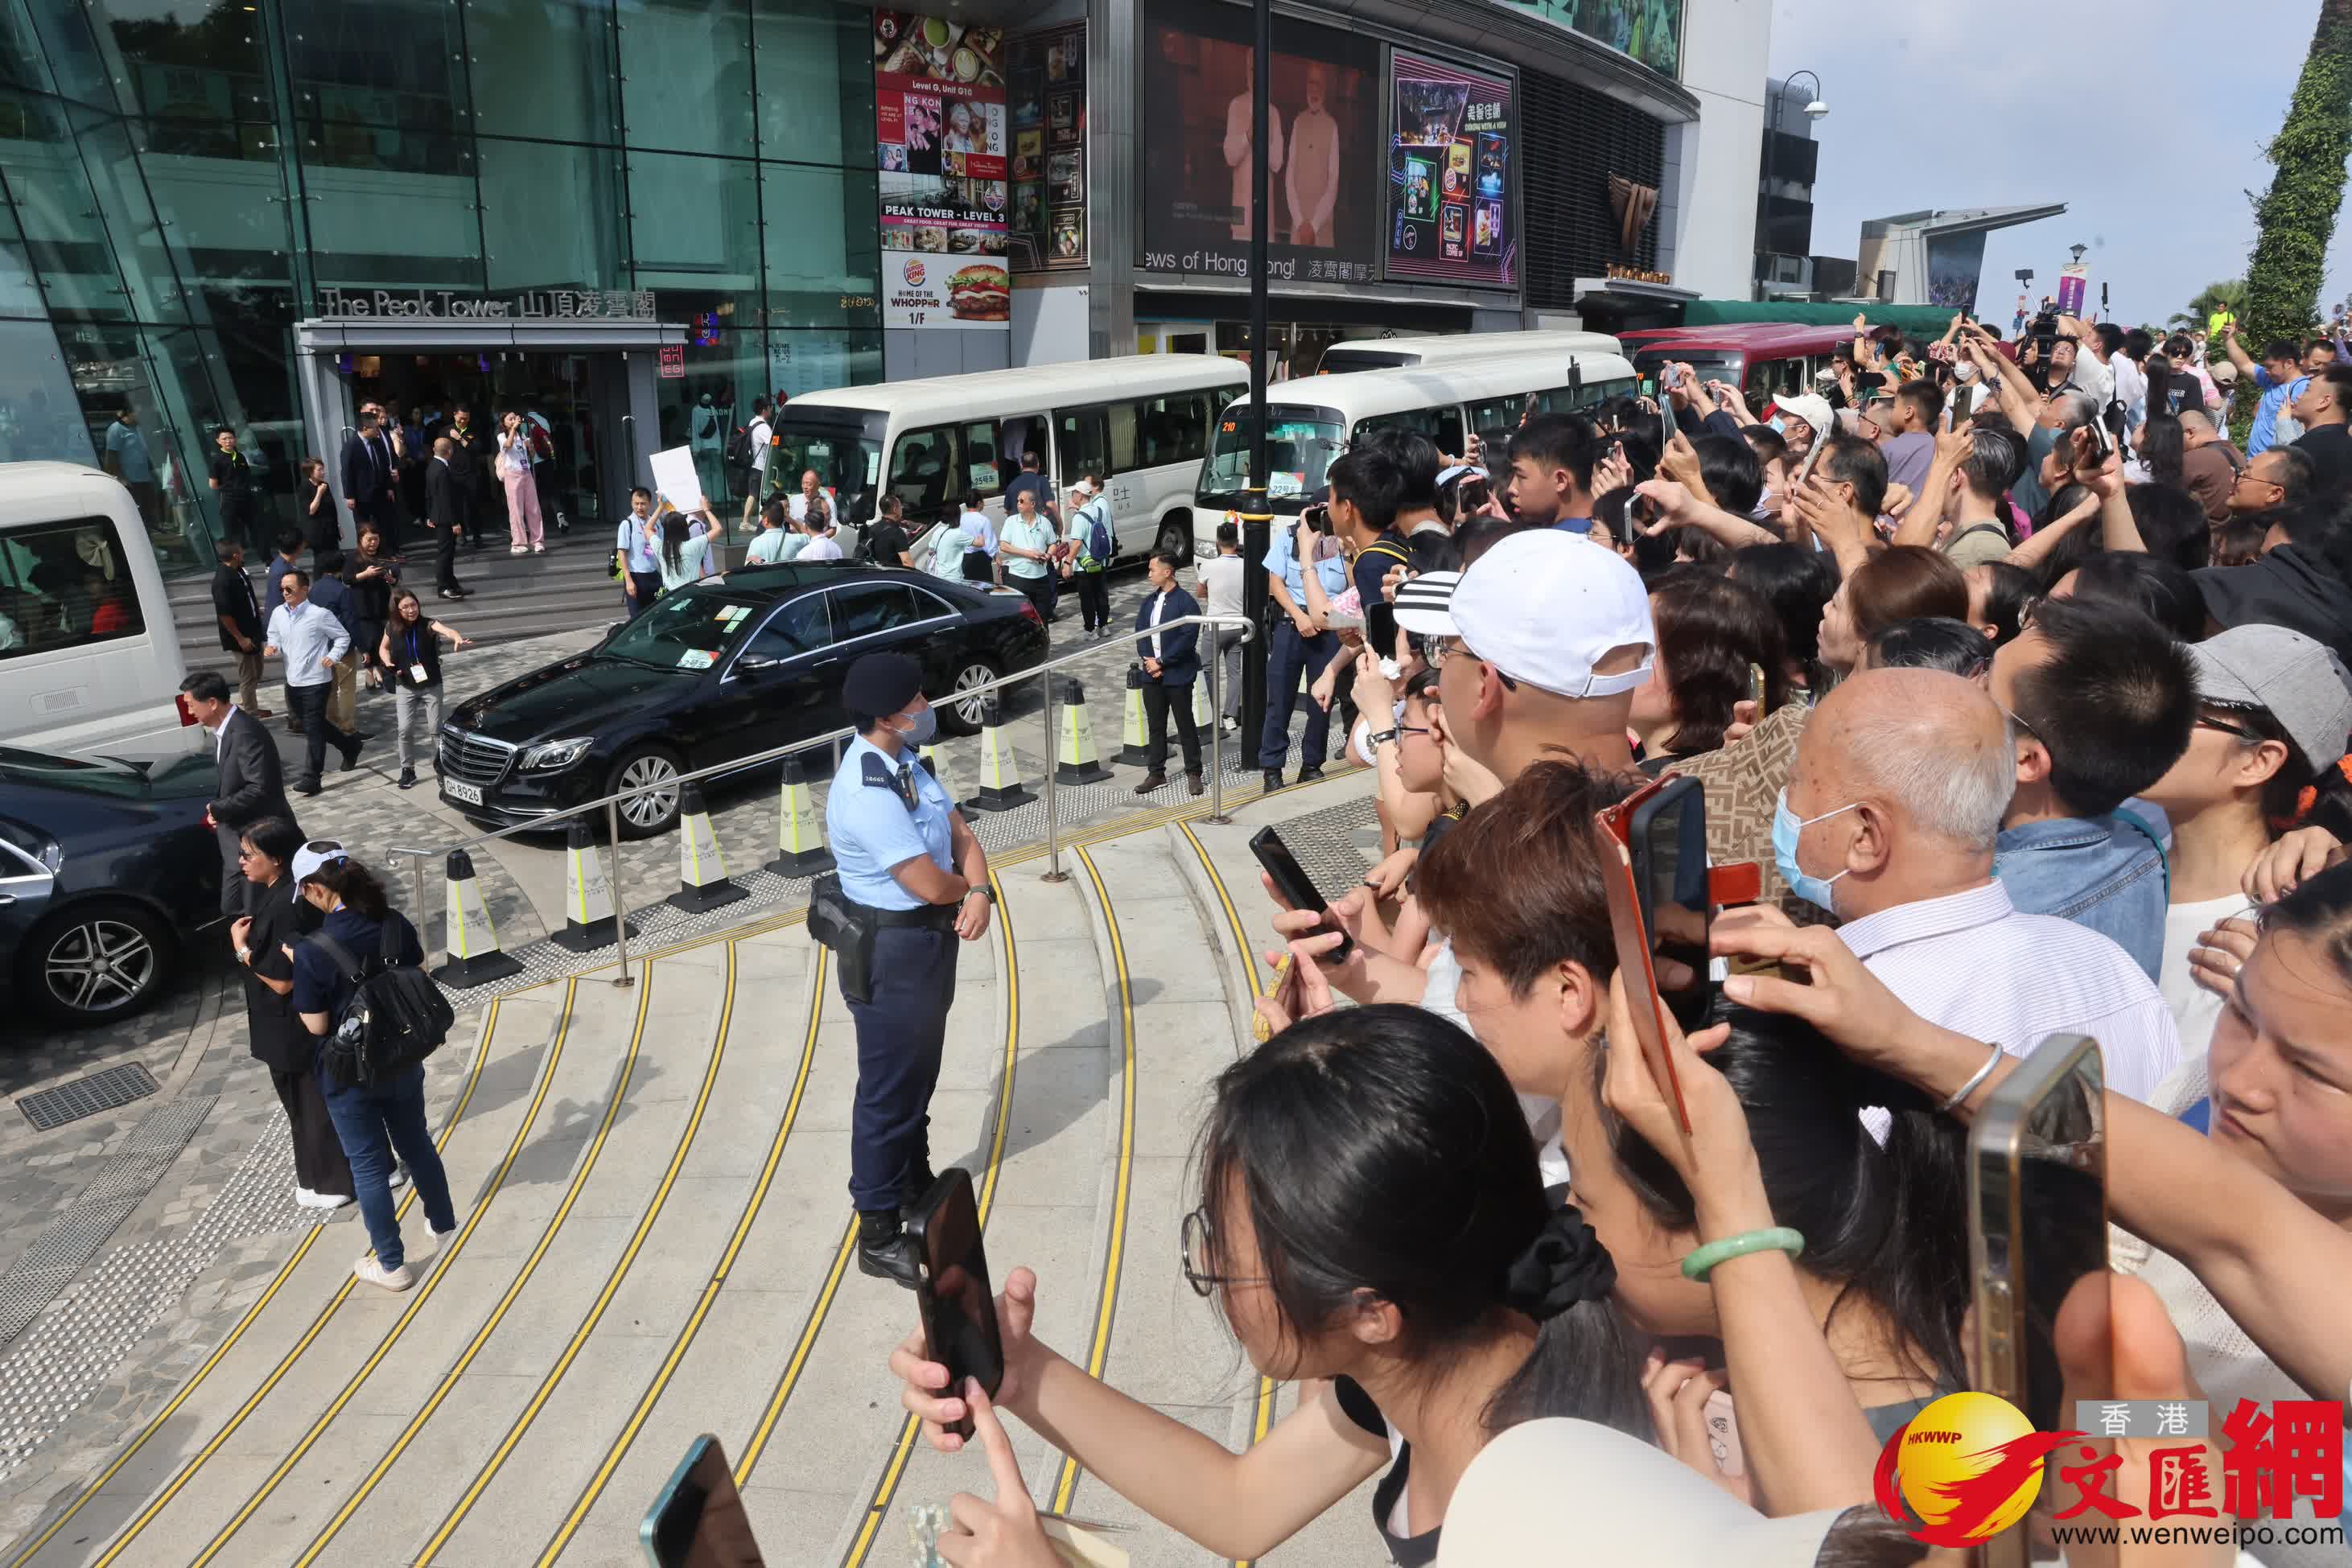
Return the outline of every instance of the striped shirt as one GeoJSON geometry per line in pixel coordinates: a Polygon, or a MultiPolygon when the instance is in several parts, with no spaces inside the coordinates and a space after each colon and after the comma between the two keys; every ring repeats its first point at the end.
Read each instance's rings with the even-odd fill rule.
{"type": "Polygon", "coordinates": [[[2107,1088],[2147,1103],[2180,1061],[2181,1047],[2175,1022],[2155,984],[2117,943],[2069,920],[2015,912],[2004,884],[1993,880],[1962,892],[1901,904],[1848,923],[1839,929],[1840,938],[1906,1006],[1930,1022],[2022,1057],[2053,1032],[2093,1036],[2101,1046],[2107,1088]]]}

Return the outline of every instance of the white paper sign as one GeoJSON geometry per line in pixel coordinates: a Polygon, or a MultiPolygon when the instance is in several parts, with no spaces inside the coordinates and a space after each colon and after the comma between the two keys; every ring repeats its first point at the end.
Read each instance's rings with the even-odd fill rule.
{"type": "Polygon", "coordinates": [[[691,448],[687,445],[652,454],[650,461],[656,489],[680,511],[690,513],[705,508],[709,504],[702,492],[701,481],[694,465],[691,448]]]}

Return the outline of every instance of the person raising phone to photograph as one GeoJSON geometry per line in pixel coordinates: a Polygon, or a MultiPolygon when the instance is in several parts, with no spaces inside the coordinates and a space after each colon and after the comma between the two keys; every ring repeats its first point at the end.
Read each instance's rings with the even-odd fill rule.
{"type": "MultiPolygon", "coordinates": [[[[890,1354],[904,1404],[942,1452],[963,1446],[946,1427],[971,1416],[984,1440],[996,1444],[994,1407],[1011,1412],[1129,1501],[1219,1557],[1259,1558],[1390,1465],[1373,1498],[1374,1521],[1395,1564],[1433,1563],[1454,1481],[1492,1436],[1522,1420],[1566,1414],[1647,1435],[1629,1355],[1605,1304],[1614,1270],[1577,1211],[1548,1202],[1531,1142],[1501,1068],[1468,1034],[1415,1008],[1371,1007],[1305,1017],[1219,1075],[1200,1135],[1198,1205],[1182,1224],[1184,1277],[1199,1296],[1213,1297],[1252,1364],[1268,1376],[1302,1385],[1298,1406],[1241,1455],[1083,1371],[1033,1333],[1041,1282],[1026,1267],[1013,1270],[996,1303],[1005,1370],[992,1403],[973,1383],[954,1390],[917,1333],[890,1354]]],[[[991,1542],[972,1563],[1049,1563],[1027,1494],[1003,1476],[995,1503],[957,1498],[958,1530],[991,1542]]]]}

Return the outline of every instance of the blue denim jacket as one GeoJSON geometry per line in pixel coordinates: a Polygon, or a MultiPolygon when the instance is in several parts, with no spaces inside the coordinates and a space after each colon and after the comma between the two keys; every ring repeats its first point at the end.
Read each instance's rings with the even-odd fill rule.
{"type": "Polygon", "coordinates": [[[1997,838],[1994,869],[2019,911],[2068,919],[2113,938],[2155,980],[2160,967],[2168,899],[2164,852],[2151,829],[2123,812],[2091,818],[2045,821],[2003,830],[1997,838]]]}

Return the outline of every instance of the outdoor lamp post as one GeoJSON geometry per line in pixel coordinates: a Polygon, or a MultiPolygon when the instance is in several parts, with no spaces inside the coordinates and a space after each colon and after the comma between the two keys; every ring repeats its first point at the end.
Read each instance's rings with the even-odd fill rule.
{"type": "MultiPolygon", "coordinates": [[[[1777,162],[1777,146],[1781,111],[1788,91],[1799,77],[1811,78],[1815,96],[1804,106],[1803,113],[1816,124],[1827,116],[1829,109],[1822,97],[1819,75],[1809,69],[1791,73],[1771,95],[1771,119],[1765,148],[1764,190],[1761,198],[1765,246],[1759,248],[1759,259],[1777,254],[1769,248],[1769,222],[1777,162]]],[[[1759,275],[1754,281],[1754,298],[1765,298],[1767,279],[1759,275]]]]}

